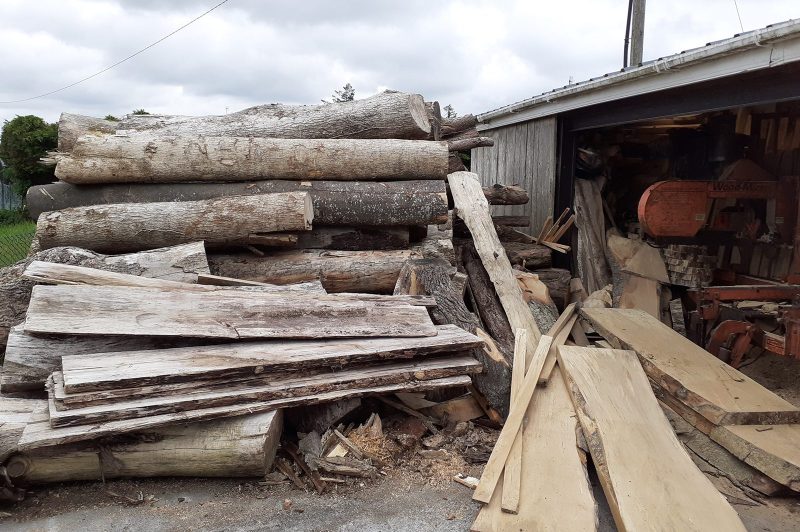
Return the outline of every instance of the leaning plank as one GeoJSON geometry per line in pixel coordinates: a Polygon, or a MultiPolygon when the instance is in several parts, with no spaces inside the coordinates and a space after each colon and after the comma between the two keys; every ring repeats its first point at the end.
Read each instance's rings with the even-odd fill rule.
{"type": "MultiPolygon", "coordinates": [[[[557,329],[555,324],[548,333],[554,335],[554,345],[561,345],[565,343],[577,321],[578,317],[573,315],[560,329],[557,329]]],[[[549,351],[539,380],[540,384],[548,384],[552,376],[557,360],[555,347],[551,347],[549,351]]],[[[562,316],[567,313],[566,309],[562,316]]]]}
{"type": "Polygon", "coordinates": [[[237,405],[200,409],[177,413],[144,417],[107,423],[69,427],[51,428],[49,419],[27,424],[19,441],[18,447],[21,451],[137,431],[167,425],[234,416],[306,404],[313,404],[372,394],[386,394],[401,391],[423,391],[451,387],[461,387],[469,385],[471,379],[467,376],[454,377],[424,381],[410,381],[396,384],[323,393],[305,397],[246,403],[237,405]]]}
{"type": "Polygon", "coordinates": [[[97,353],[161,349],[198,345],[209,342],[209,339],[106,335],[98,336],[32,335],[24,332],[21,324],[12,328],[8,339],[2,371],[0,375],[0,393],[31,391],[43,391],[47,376],[61,368],[62,356],[66,357],[91,353],[97,353]]]}
{"type": "Polygon", "coordinates": [[[528,357],[535,351],[540,334],[532,315],[525,302],[508,260],[493,225],[489,210],[488,202],[483,194],[478,176],[468,172],[457,172],[447,176],[450,186],[458,216],[464,220],[472,235],[475,247],[494,286],[510,324],[514,329],[523,328],[528,331],[528,357]]]}
{"type": "Polygon", "coordinates": [[[149,336],[175,336],[229,338],[298,338],[376,336],[434,336],[437,332],[424,308],[399,302],[360,300],[356,297],[297,293],[288,298],[283,294],[241,292],[234,289],[205,292],[167,291],[149,288],[77,285],[39,285],[34,288],[24,327],[25,332],[59,334],[115,334],[149,336]]]}
{"type": "Polygon", "coordinates": [[[537,347],[531,358],[531,362],[516,399],[511,405],[510,412],[482,474],[481,479],[473,495],[474,500],[484,503],[489,503],[494,492],[514,443],[522,426],[523,419],[533,396],[546,355],[553,342],[553,338],[543,334],[538,342],[537,347]]]}
{"type": "Polygon", "coordinates": [[[220,197],[304,191],[313,199],[315,225],[401,226],[446,223],[448,209],[445,181],[423,180],[370,182],[261,180],[235,183],[200,183],[76,185],[60,182],[31,187],[25,197],[30,215],[35,220],[43,212],[62,210],[66,208],[114,203],[146,203],[172,201],[195,201],[212,199],[220,197]]]}
{"type": "Polygon", "coordinates": [[[250,234],[283,231],[309,231],[314,216],[311,198],[303,191],[253,196],[242,196],[183,202],[165,202],[141,204],[114,204],[74,208],[46,213],[38,218],[34,245],[41,249],[70,245],[102,252],[126,252],[143,250],[201,240],[214,245],[248,244],[250,234]]]}
{"type": "Polygon", "coordinates": [[[711,438],[747,464],[785,486],[796,492],[800,492],[800,449],[797,444],[800,440],[800,424],[788,425],[744,425],[715,427],[709,434],[711,438]]]}
{"type": "Polygon", "coordinates": [[[559,348],[558,359],[596,469],[618,530],[679,530],[694,531],[717,530],[745,530],[737,514],[724,497],[695,465],[676,437],[653,395],[647,378],[634,352],[629,351],[563,346],[559,348]]]}
{"type": "Polygon", "coordinates": [[[582,460],[576,442],[577,421],[575,412],[563,380],[556,368],[556,374],[551,385],[537,390],[526,412],[527,422],[522,430],[522,465],[520,490],[524,498],[516,515],[501,511],[500,493],[506,494],[506,483],[501,479],[488,504],[483,506],[471,528],[474,532],[489,532],[535,530],[563,530],[586,531],[596,530],[598,525],[598,515],[585,464],[582,460]]]}
{"type": "Polygon", "coordinates": [[[158,183],[247,181],[258,179],[381,181],[389,180],[444,179],[448,170],[448,147],[446,142],[388,139],[304,139],[202,136],[192,132],[173,136],[155,132],[141,132],[128,135],[100,136],[87,135],[79,138],[70,154],[54,153],[51,159],[56,162],[55,174],[60,180],[75,184],[146,182],[158,183]]]}
{"type": "Polygon", "coordinates": [[[38,252],[11,266],[0,270],[0,350],[5,345],[9,329],[24,320],[34,282],[22,278],[22,274],[29,263],[35,260],[77,265],[153,278],[192,283],[196,282],[198,273],[210,273],[204,247],[202,241],[178,246],[122,255],[104,255],[73,247],[60,247],[38,252]]]}
{"type": "Polygon", "coordinates": [[[582,308],[581,313],[591,324],[595,330],[606,338],[613,346],[635,351],[648,377],[660,388],[716,425],[761,424],[779,424],[800,422],[800,409],[791,404],[709,353],[645,312],[631,309],[582,308]]]}
{"type": "MultiPolygon", "coordinates": [[[[523,442],[520,431],[514,441],[508,458],[506,462],[502,482],[502,490],[496,488],[496,491],[502,491],[501,507],[504,512],[517,514],[520,500],[520,491],[522,471],[523,442]]],[[[515,336],[514,357],[510,399],[512,404],[516,399],[525,376],[527,332],[525,329],[516,329],[515,336]]]]}
{"type": "MultiPolygon", "coordinates": [[[[153,429],[144,434],[134,434],[120,442],[104,442],[100,453],[95,442],[73,445],[49,447],[15,455],[6,463],[6,471],[13,482],[27,485],[82,480],[102,480],[121,477],[262,477],[270,471],[280,440],[282,430],[283,410],[275,410],[210,421],[171,425],[153,429]]],[[[47,421],[47,410],[37,413],[47,421]]]]}
{"type": "Polygon", "coordinates": [[[36,399],[21,399],[6,397],[0,397],[0,463],[4,463],[7,457],[16,452],[18,442],[27,424],[33,419],[33,414],[37,409],[46,408],[47,401],[36,399]]]}
{"type": "Polygon", "coordinates": [[[320,280],[328,292],[376,292],[391,293],[403,264],[409,259],[420,257],[411,250],[373,251],[352,251],[294,250],[277,252],[261,257],[244,254],[210,254],[209,259],[212,271],[216,275],[277,284],[284,284],[320,280]]]}
{"type": "Polygon", "coordinates": [[[393,138],[426,139],[431,135],[431,125],[422,96],[388,90],[367,98],[346,102],[338,102],[313,105],[294,105],[276,104],[260,105],[224,115],[198,116],[150,115],[127,115],[118,121],[114,121],[66,113],[61,114],[58,131],[58,150],[71,152],[78,137],[87,134],[114,134],[118,131],[157,131],[167,134],[190,133],[209,136],[240,136],[298,138],[369,138],[376,139],[393,138]]]}
{"type": "Polygon", "coordinates": [[[51,385],[50,421],[52,426],[79,425],[168,413],[257,401],[265,401],[290,397],[301,397],[345,389],[370,387],[416,380],[429,380],[476,373],[481,369],[480,364],[468,355],[454,355],[443,357],[397,362],[345,369],[341,371],[290,377],[255,385],[250,382],[236,383],[209,391],[203,390],[195,393],[180,389],[180,393],[175,395],[169,393],[168,384],[162,395],[116,402],[112,404],[58,410],[51,385]]]}
{"type": "Polygon", "coordinates": [[[95,352],[91,354],[64,356],[62,364],[66,392],[73,393],[189,381],[271,375],[283,371],[317,368],[322,366],[339,367],[365,362],[426,356],[446,352],[458,352],[482,346],[483,342],[477,337],[454,325],[436,326],[438,335],[416,338],[331,339],[283,341],[278,340],[166,349],[140,350],[121,352],[95,352]]]}

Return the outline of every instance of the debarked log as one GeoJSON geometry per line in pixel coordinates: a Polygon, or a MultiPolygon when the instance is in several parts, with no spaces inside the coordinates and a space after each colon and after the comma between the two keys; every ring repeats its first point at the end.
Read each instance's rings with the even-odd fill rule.
{"type": "Polygon", "coordinates": [[[187,202],[165,202],[142,204],[114,204],[72,208],[45,213],[37,222],[35,244],[40,250],[60,246],[74,246],[101,252],[116,252],[137,251],[201,240],[211,244],[248,244],[250,234],[282,231],[309,230],[313,219],[313,206],[307,192],[287,192],[254,196],[239,196],[187,202]]]}
{"type": "Polygon", "coordinates": [[[278,104],[260,105],[224,115],[207,116],[128,115],[118,121],[114,121],[66,113],[61,114],[58,131],[58,149],[65,152],[72,150],[78,137],[87,134],[114,134],[118,131],[158,131],[165,134],[200,134],[208,136],[244,136],[290,138],[350,138],[373,139],[393,138],[408,139],[427,139],[431,133],[431,126],[423,96],[393,91],[385,91],[368,98],[347,102],[326,103],[319,105],[288,105],[278,104]]]}
{"type": "Polygon", "coordinates": [[[283,421],[282,409],[215,420],[173,425],[148,429],[147,433],[134,433],[106,439],[101,442],[81,442],[37,449],[13,455],[6,464],[6,470],[12,482],[24,485],[83,480],[99,480],[123,477],[261,477],[270,471],[280,440],[283,421]]]}
{"type": "Polygon", "coordinates": [[[205,182],[214,181],[249,181],[259,179],[321,180],[362,180],[366,181],[424,179],[443,179],[448,173],[448,147],[446,142],[390,139],[301,139],[238,137],[206,137],[197,135],[165,136],[160,133],[142,132],[128,135],[102,136],[86,135],[78,139],[72,152],[68,154],[57,152],[42,161],[56,163],[55,176],[64,181],[79,184],[146,182],[151,183],[205,182]]]}

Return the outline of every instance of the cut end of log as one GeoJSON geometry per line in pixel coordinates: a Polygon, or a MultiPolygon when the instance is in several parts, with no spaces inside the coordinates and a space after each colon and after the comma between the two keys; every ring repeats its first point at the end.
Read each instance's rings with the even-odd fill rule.
{"type": "Polygon", "coordinates": [[[314,217],[314,213],[313,202],[310,194],[305,193],[303,198],[304,206],[305,230],[311,230],[313,222],[314,217]]]}
{"type": "Polygon", "coordinates": [[[431,122],[429,118],[427,109],[423,97],[417,94],[409,95],[409,107],[411,118],[419,128],[425,135],[423,138],[427,138],[431,132],[431,122]]]}

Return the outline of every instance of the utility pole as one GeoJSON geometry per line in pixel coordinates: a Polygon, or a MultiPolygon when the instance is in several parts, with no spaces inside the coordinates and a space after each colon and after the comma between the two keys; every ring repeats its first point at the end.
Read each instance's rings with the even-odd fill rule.
{"type": "Polygon", "coordinates": [[[631,19],[631,40],[630,59],[629,64],[632,66],[637,66],[642,63],[643,55],[644,28],[645,20],[645,6],[646,0],[632,0],[631,19]]]}

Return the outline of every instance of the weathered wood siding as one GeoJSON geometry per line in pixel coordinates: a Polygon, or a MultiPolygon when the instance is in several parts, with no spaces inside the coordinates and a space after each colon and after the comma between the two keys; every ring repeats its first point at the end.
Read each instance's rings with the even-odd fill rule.
{"type": "Polygon", "coordinates": [[[528,230],[535,231],[539,229],[547,217],[553,214],[556,166],[556,117],[548,117],[519,124],[483,131],[482,135],[494,138],[496,144],[492,147],[473,149],[471,155],[471,171],[479,175],[484,186],[496,183],[507,184],[519,184],[528,190],[531,200],[527,205],[507,206],[496,206],[492,207],[494,213],[504,215],[524,215],[530,217],[531,223],[528,230]]]}

